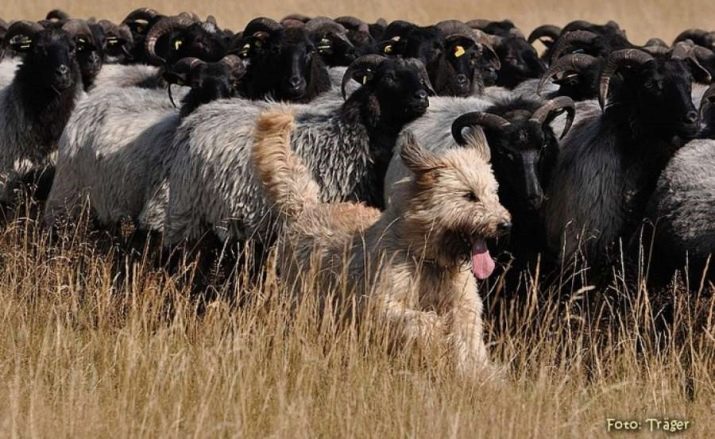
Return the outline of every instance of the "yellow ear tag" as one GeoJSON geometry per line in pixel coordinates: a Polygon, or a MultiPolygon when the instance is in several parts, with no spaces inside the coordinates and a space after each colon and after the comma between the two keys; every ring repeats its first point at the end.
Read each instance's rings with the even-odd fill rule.
{"type": "Polygon", "coordinates": [[[464,55],[465,53],[465,49],[460,45],[461,46],[456,46],[454,52],[454,57],[457,58],[458,58],[464,55]]]}
{"type": "Polygon", "coordinates": [[[176,40],[174,43],[175,50],[177,50],[181,47],[182,43],[182,41],[180,40],[176,40]]]}
{"type": "Polygon", "coordinates": [[[386,45],[384,48],[384,53],[386,53],[388,54],[392,52],[392,45],[386,45]]]}

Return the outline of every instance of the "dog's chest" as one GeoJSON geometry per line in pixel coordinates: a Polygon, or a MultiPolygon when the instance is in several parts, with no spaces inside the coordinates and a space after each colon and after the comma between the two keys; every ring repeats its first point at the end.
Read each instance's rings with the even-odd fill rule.
{"type": "Polygon", "coordinates": [[[417,289],[418,295],[416,299],[421,309],[433,310],[439,313],[449,312],[456,302],[460,302],[464,299],[478,294],[477,289],[476,282],[472,274],[469,270],[446,270],[436,267],[428,267],[430,268],[420,270],[419,285],[417,289]]]}

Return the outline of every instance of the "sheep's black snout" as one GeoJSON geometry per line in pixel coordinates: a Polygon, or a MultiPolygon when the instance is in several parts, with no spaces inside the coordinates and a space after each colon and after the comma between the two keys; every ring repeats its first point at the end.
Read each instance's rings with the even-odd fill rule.
{"type": "Polygon", "coordinates": [[[459,86],[462,87],[468,85],[468,79],[466,75],[464,74],[458,74],[456,77],[456,81],[459,86]]]}
{"type": "Polygon", "coordinates": [[[694,124],[698,122],[698,112],[694,111],[690,111],[685,115],[684,122],[687,124],[694,124]]]}
{"type": "Polygon", "coordinates": [[[56,87],[63,89],[69,88],[73,83],[71,75],[71,69],[66,65],[62,64],[55,69],[55,78],[54,82],[56,87]]]}

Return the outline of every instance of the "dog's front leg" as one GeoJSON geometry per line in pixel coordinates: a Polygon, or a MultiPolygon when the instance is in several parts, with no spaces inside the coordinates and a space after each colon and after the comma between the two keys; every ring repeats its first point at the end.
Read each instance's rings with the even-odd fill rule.
{"type": "Polygon", "coordinates": [[[409,345],[414,343],[421,347],[430,349],[439,348],[439,344],[444,343],[446,332],[446,326],[442,318],[437,313],[429,311],[420,311],[408,308],[401,303],[393,302],[387,302],[383,304],[382,316],[386,321],[394,335],[398,338],[401,344],[405,345],[409,345]]]}
{"type": "Polygon", "coordinates": [[[481,300],[476,291],[460,295],[455,301],[451,310],[446,317],[449,334],[448,338],[450,347],[453,352],[457,371],[460,375],[471,376],[492,372],[493,367],[490,361],[484,338],[482,319],[482,305],[481,300]]]}

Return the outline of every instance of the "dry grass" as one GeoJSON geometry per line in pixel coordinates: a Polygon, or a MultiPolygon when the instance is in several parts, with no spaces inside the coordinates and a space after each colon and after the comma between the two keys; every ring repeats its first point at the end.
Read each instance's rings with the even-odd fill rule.
{"type": "MultiPolygon", "coordinates": [[[[711,437],[715,415],[715,330],[712,300],[678,298],[672,335],[668,330],[657,335],[648,296],[635,292],[626,312],[607,303],[584,310],[577,303],[541,308],[533,301],[505,308],[498,316],[487,312],[487,330],[493,358],[508,368],[504,383],[465,383],[452,376],[440,358],[389,355],[378,329],[365,323],[355,328],[338,327],[329,316],[319,316],[310,298],[291,310],[271,274],[260,285],[240,286],[199,314],[181,277],[170,275],[142,256],[129,257],[79,233],[53,244],[33,222],[13,220],[0,233],[0,436],[116,437],[157,436],[334,437],[514,437],[607,436],[606,419],[684,418],[693,422],[688,437],[711,437]],[[235,296],[253,298],[241,306],[235,305],[235,296]]],[[[620,21],[637,43],[653,35],[669,39],[682,29],[690,26],[714,27],[715,2],[702,0],[681,3],[663,0],[621,2],[561,1],[518,2],[511,0],[436,2],[432,0],[354,1],[335,6],[335,1],[246,2],[128,1],[119,6],[111,0],[86,2],[9,0],[0,8],[2,18],[39,18],[51,7],[61,7],[76,15],[121,18],[131,7],[148,4],[168,13],[186,9],[217,16],[220,22],[237,28],[253,15],[281,16],[294,10],[310,14],[355,14],[369,19],[402,17],[424,22],[451,17],[510,17],[527,30],[543,22],[562,24],[571,18],[620,21]]]]}
{"type": "Polygon", "coordinates": [[[682,30],[690,27],[715,28],[715,3],[710,0],[687,0],[683,2],[668,0],[605,0],[601,1],[587,0],[534,0],[528,1],[506,0],[449,1],[423,0],[330,0],[244,1],[210,0],[203,1],[189,0],[131,0],[118,3],[114,0],[85,0],[81,1],[59,0],[5,0],[0,8],[0,17],[39,19],[50,9],[59,7],[76,16],[90,16],[105,17],[118,20],[134,7],[149,6],[167,13],[190,10],[202,15],[213,14],[218,18],[220,24],[235,28],[241,27],[248,19],[262,15],[279,18],[289,13],[298,12],[310,15],[323,15],[334,16],[350,14],[371,20],[381,17],[388,19],[404,18],[424,23],[450,18],[470,19],[475,18],[501,19],[509,17],[527,31],[541,24],[550,23],[561,25],[573,19],[586,19],[597,22],[604,22],[610,19],[617,20],[626,30],[635,43],[643,43],[653,35],[670,40],[682,30]]]}
{"type": "Polygon", "coordinates": [[[259,437],[514,437],[607,436],[606,418],[675,417],[692,421],[689,437],[708,437],[715,412],[715,332],[712,302],[705,300],[679,301],[673,326],[679,334],[657,340],[648,300],[639,294],[626,312],[604,305],[583,312],[578,305],[539,307],[532,301],[504,310],[498,318],[488,312],[488,335],[493,358],[508,369],[504,383],[467,383],[455,377],[436,353],[420,358],[388,353],[381,330],[366,323],[355,326],[336,325],[330,315],[320,316],[311,297],[292,310],[270,271],[257,286],[239,286],[224,299],[214,300],[199,314],[182,279],[157,268],[145,254],[129,257],[97,239],[89,239],[79,228],[53,243],[31,220],[13,220],[0,234],[0,433],[9,436],[61,437],[226,436],[259,437]],[[235,296],[252,298],[238,306],[235,296]]]}

